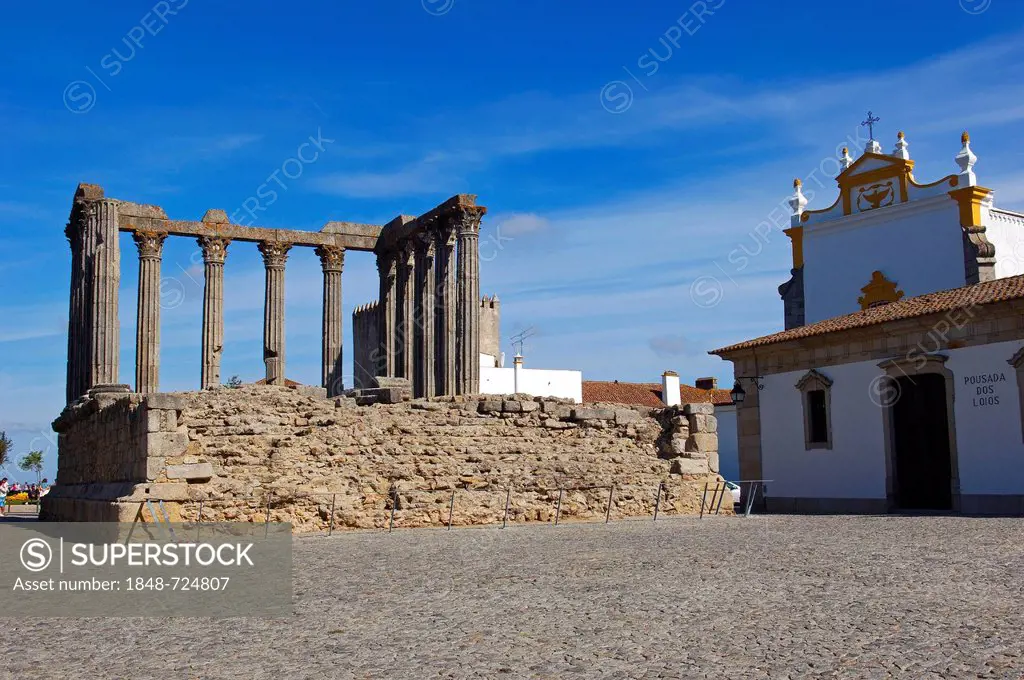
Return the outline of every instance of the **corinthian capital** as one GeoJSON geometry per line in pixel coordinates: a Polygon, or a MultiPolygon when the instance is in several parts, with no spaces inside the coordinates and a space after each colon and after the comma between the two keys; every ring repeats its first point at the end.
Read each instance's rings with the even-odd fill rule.
{"type": "Polygon", "coordinates": [[[426,231],[416,235],[416,245],[418,253],[432,264],[432,260],[435,256],[436,244],[433,233],[426,231]]]}
{"type": "Polygon", "coordinates": [[[227,248],[230,240],[225,238],[210,236],[203,236],[196,239],[202,250],[205,264],[224,264],[227,248]]]}
{"type": "Polygon", "coordinates": [[[377,254],[377,266],[379,274],[382,279],[394,279],[396,275],[396,262],[394,254],[390,253],[377,254]]]}
{"type": "Polygon", "coordinates": [[[283,268],[287,259],[287,255],[293,244],[282,242],[273,242],[263,241],[258,244],[258,248],[263,257],[264,263],[267,268],[283,268]]]}
{"type": "Polygon", "coordinates": [[[455,229],[459,236],[466,236],[478,234],[482,218],[486,212],[486,208],[482,206],[462,206],[460,205],[452,210],[451,216],[455,229]]]}
{"type": "Polygon", "coordinates": [[[143,230],[137,230],[132,233],[133,239],[137,245],[140,259],[159,259],[162,254],[162,248],[164,240],[167,236],[166,232],[151,231],[143,230]]]}
{"type": "Polygon", "coordinates": [[[315,252],[321,261],[323,272],[341,272],[343,269],[345,253],[345,248],[339,246],[325,245],[316,247],[315,252]]]}

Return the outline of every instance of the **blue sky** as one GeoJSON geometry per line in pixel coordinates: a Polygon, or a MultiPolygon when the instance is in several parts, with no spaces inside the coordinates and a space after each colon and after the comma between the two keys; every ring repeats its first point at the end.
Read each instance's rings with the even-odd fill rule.
{"type": "MultiPolygon", "coordinates": [[[[417,215],[456,193],[475,193],[489,209],[482,231],[482,290],[502,298],[504,337],[530,325],[540,332],[525,347],[529,367],[582,369],[586,378],[652,381],[671,367],[688,380],[710,374],[730,385],[732,366],[706,354],[707,349],[780,329],[783,310],[775,288],[789,276],[789,242],[771,223],[786,226],[783,204],[795,176],[803,177],[812,208],[832,203],[836,145],[865,141],[859,122],[869,108],[882,117],[875,133],[887,151],[904,129],[920,180],[929,181],[951,172],[962,128],[971,130],[980,182],[995,189],[998,206],[1024,208],[1024,4],[1007,0],[918,0],[909,2],[759,3],[737,1],[616,3],[598,0],[397,0],[286,3],[255,0],[243,4],[193,0],[160,3],[17,3],[7,6],[1,29],[0,126],[0,427],[14,437],[17,456],[34,447],[48,452],[48,475],[54,476],[55,438],[48,425],[63,407],[69,250],[62,232],[77,182],[98,183],[115,198],[162,205],[171,217],[197,220],[209,207],[238,212],[311,135],[325,140],[316,161],[285,169],[292,177],[254,222],[263,226],[317,229],[330,219],[383,223],[400,213],[417,215]]],[[[162,389],[193,389],[198,386],[202,275],[194,242],[173,238],[164,249],[162,389]]],[[[233,244],[227,261],[225,377],[261,378],[262,264],[252,244],[233,244]]],[[[287,374],[303,383],[319,381],[320,269],[311,251],[293,250],[287,276],[287,374]]],[[[123,236],[121,382],[133,380],[136,250],[123,236]]],[[[344,275],[345,312],[376,297],[373,256],[350,253],[344,275]]]]}

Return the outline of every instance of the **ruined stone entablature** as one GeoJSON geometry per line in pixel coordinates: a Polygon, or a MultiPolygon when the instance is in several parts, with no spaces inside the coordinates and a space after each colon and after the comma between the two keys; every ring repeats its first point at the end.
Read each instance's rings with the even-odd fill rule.
{"type": "MultiPolygon", "coordinates": [[[[390,493],[399,493],[402,526],[440,524],[454,489],[457,493],[453,523],[460,525],[500,522],[507,491],[512,489],[510,521],[550,521],[559,489],[566,490],[561,513],[566,519],[604,516],[610,485],[615,485],[613,517],[651,514],[660,484],[662,511],[698,512],[704,482],[717,480],[717,429],[711,404],[696,404],[660,409],[603,404],[579,405],[565,400],[515,395],[505,397],[456,395],[360,407],[350,397],[326,398],[322,388],[247,386],[178,394],[132,394],[123,386],[114,391],[95,390],[66,408],[54,425],[66,450],[80,453],[59,458],[58,484],[44,502],[43,518],[53,520],[119,520],[148,519],[146,500],[163,500],[173,519],[194,519],[203,500],[203,520],[265,521],[266,499],[271,496],[271,520],[294,522],[297,532],[324,530],[331,499],[336,506],[334,528],[369,528],[386,526],[390,493]]],[[[386,386],[402,379],[381,379],[386,386]]]]}

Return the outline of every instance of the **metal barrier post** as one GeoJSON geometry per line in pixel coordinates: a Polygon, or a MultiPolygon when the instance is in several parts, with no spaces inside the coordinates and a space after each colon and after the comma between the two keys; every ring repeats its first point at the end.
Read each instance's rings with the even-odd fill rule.
{"type": "Polygon", "coordinates": [[[508,513],[510,498],[511,490],[510,486],[507,490],[506,500],[502,522],[502,526],[503,530],[506,526],[506,524],[508,513]]]}
{"type": "Polygon", "coordinates": [[[332,494],[332,501],[330,514],[329,531],[328,535],[331,536],[333,532],[333,527],[335,512],[336,494],[332,494]]]}
{"type": "Polygon", "coordinates": [[[613,494],[615,488],[613,483],[610,489],[607,508],[606,513],[605,523],[607,524],[609,522],[611,505],[612,505],[613,494]]]}
{"type": "MultiPolygon", "coordinates": [[[[706,494],[708,486],[708,482],[706,480],[703,491],[701,506],[700,510],[699,519],[703,518],[704,511],[706,500],[706,494]]],[[[715,503],[712,501],[712,505],[715,503]]]]}
{"type": "Polygon", "coordinates": [[[559,487],[559,493],[557,502],[556,507],[556,513],[555,520],[554,524],[557,526],[559,522],[561,501],[562,501],[563,490],[559,487]]]}
{"type": "Polygon", "coordinates": [[[728,487],[723,482],[723,488],[721,493],[718,498],[718,502],[715,509],[715,514],[718,515],[722,501],[726,492],[729,491],[731,496],[731,492],[728,487]]]}
{"type": "Polygon", "coordinates": [[[758,486],[760,482],[754,481],[750,483],[750,491],[751,491],[747,500],[744,516],[749,517],[758,486]]]}
{"type": "Polygon", "coordinates": [[[447,525],[447,529],[450,530],[452,525],[452,518],[455,498],[456,490],[453,488],[451,496],[448,521],[447,525]]]}
{"type": "Polygon", "coordinates": [[[659,482],[657,493],[656,502],[654,510],[654,516],[653,521],[657,520],[660,504],[660,499],[663,482],[659,482]]]}

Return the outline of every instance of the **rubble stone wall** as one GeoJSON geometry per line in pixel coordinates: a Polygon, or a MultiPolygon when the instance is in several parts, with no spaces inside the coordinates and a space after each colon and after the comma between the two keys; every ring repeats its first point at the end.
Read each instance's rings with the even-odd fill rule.
{"type": "MultiPolygon", "coordinates": [[[[135,432],[141,432],[138,420],[159,427],[146,433],[145,477],[140,479],[141,463],[135,463],[130,494],[105,499],[119,517],[130,519],[147,498],[162,498],[178,518],[195,520],[201,509],[203,521],[280,521],[292,522],[298,532],[351,528],[384,528],[393,520],[396,527],[447,524],[450,512],[453,525],[501,523],[508,503],[508,522],[552,521],[557,507],[561,520],[604,518],[611,496],[611,518],[652,514],[656,502],[664,514],[699,512],[705,480],[717,480],[717,438],[712,406],[702,404],[666,409],[578,404],[518,395],[503,398],[464,396],[358,406],[349,398],[326,399],[315,392],[263,385],[171,395],[128,396],[91,414],[89,427],[122,429],[126,420],[112,415],[134,409],[135,432]],[[154,397],[164,416],[151,416],[154,397]],[[152,435],[160,455],[148,446],[152,435]]],[[[81,493],[80,484],[67,487],[60,473],[54,491],[68,498],[81,493]]],[[[97,456],[103,452],[63,449],[60,456],[97,456]]],[[[84,520],[53,509],[53,518],[84,520]]]]}

